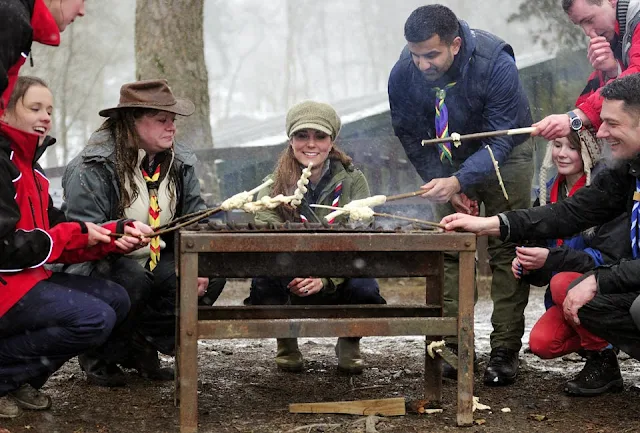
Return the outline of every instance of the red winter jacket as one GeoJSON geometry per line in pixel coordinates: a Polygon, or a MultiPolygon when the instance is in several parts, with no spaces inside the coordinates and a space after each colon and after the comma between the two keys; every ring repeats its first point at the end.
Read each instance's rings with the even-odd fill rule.
{"type": "Polygon", "coordinates": [[[19,71],[29,55],[33,41],[55,46],[60,44],[60,33],[55,20],[42,0],[0,0],[0,115],[3,112],[18,76],[19,71]]]}
{"type": "MultiPolygon", "coordinates": [[[[599,89],[589,94],[587,98],[578,98],[576,107],[582,110],[592,124],[594,130],[598,130],[601,124],[600,114],[602,107],[602,103],[603,99],[600,94],[599,89]]],[[[629,62],[627,66],[622,65],[621,59],[617,59],[621,65],[622,71],[617,78],[640,72],[640,25],[638,25],[633,33],[631,40],[631,46],[628,52],[629,62]]],[[[616,34],[620,34],[619,22],[616,20],[615,28],[616,34]]],[[[601,84],[600,88],[606,84],[600,76],[601,84]]],[[[628,20],[633,17],[627,17],[628,20]]],[[[593,73],[590,77],[590,81],[593,75],[593,73]]]]}
{"type": "MultiPolygon", "coordinates": [[[[51,272],[43,268],[46,263],[75,263],[100,259],[109,253],[118,251],[114,242],[88,247],[88,232],[85,223],[66,222],[63,212],[53,207],[48,191],[50,183],[36,162],[38,156],[43,153],[44,147],[38,148],[38,135],[15,129],[0,121],[0,317],[23,297],[37,282],[51,277],[51,272]]],[[[117,222],[104,226],[115,232],[117,222]]]]}

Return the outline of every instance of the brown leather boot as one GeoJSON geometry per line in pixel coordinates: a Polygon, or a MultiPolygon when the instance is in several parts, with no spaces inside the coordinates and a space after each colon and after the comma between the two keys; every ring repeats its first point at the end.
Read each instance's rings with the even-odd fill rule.
{"type": "Polygon", "coordinates": [[[0,397],[0,418],[15,418],[21,415],[22,411],[15,401],[7,395],[0,397]]]}
{"type": "Polygon", "coordinates": [[[359,342],[361,337],[340,337],[336,345],[335,350],[338,357],[338,369],[343,372],[350,374],[361,374],[366,365],[360,353],[359,342]]]}
{"type": "Polygon", "coordinates": [[[282,338],[277,340],[277,354],[275,360],[278,368],[285,371],[294,372],[301,372],[303,368],[303,358],[301,353],[299,350],[296,338],[282,338]]]}

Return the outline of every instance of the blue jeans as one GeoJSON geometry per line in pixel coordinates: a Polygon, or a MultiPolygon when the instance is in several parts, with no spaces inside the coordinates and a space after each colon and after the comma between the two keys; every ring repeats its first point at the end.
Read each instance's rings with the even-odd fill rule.
{"type": "Polygon", "coordinates": [[[68,360],[92,348],[98,347],[106,341],[114,327],[124,320],[130,307],[130,302],[126,291],[120,286],[112,282],[83,276],[60,273],[55,273],[47,280],[40,281],[17,303],[0,318],[0,396],[3,396],[25,384],[29,384],[37,389],[41,388],[50,376],[68,360]]]}

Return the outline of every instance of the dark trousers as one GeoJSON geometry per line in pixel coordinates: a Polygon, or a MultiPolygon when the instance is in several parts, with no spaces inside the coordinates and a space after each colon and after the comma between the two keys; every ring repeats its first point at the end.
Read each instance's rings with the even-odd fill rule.
{"type": "MultiPolygon", "coordinates": [[[[116,363],[127,362],[132,355],[145,350],[144,345],[149,344],[158,351],[172,356],[175,351],[176,299],[177,282],[173,252],[163,250],[160,260],[153,271],[141,266],[136,260],[123,256],[117,258],[107,264],[103,263],[93,271],[92,276],[108,279],[122,285],[129,295],[131,302],[131,309],[124,323],[116,329],[105,345],[96,350],[91,351],[88,355],[116,363]]],[[[225,283],[225,279],[210,279],[207,295],[212,304],[220,293],[225,283]]]]}
{"type": "Polygon", "coordinates": [[[317,305],[366,304],[386,304],[385,299],[380,295],[377,281],[372,278],[355,278],[345,279],[343,283],[338,285],[333,293],[320,292],[306,297],[292,296],[287,286],[293,278],[273,278],[261,277],[252,279],[250,294],[250,304],[255,305],[282,305],[286,304],[317,305]]]}
{"type": "Polygon", "coordinates": [[[130,305],[126,291],[116,283],[89,277],[59,273],[54,273],[49,279],[39,282],[16,304],[0,318],[0,397],[27,383],[37,389],[41,388],[50,376],[71,358],[104,343],[111,333],[112,329],[125,319],[130,305]]]}
{"type": "Polygon", "coordinates": [[[636,324],[630,310],[635,301],[639,298],[640,292],[627,293],[604,295],[599,293],[578,311],[578,316],[582,325],[591,332],[606,340],[616,347],[640,361],[640,329],[636,324]]]}
{"type": "MultiPolygon", "coordinates": [[[[525,330],[524,313],[529,297],[529,284],[522,280],[516,280],[511,270],[511,264],[515,254],[515,244],[501,241],[495,237],[489,237],[488,244],[489,261],[492,273],[491,296],[493,303],[493,312],[491,318],[493,329],[490,338],[491,348],[503,347],[518,351],[521,347],[521,339],[525,330]]],[[[531,184],[533,173],[532,153],[533,149],[531,139],[515,147],[507,160],[500,167],[501,175],[509,198],[508,202],[504,196],[495,173],[490,173],[484,182],[467,191],[471,197],[485,205],[485,215],[494,215],[508,210],[529,208],[531,204],[531,184]]],[[[458,315],[459,262],[457,253],[445,253],[444,273],[444,316],[450,317],[458,315]]],[[[434,212],[437,220],[455,212],[450,203],[434,205],[434,212]]],[[[446,341],[451,344],[457,344],[456,337],[446,337],[446,341]]]]}

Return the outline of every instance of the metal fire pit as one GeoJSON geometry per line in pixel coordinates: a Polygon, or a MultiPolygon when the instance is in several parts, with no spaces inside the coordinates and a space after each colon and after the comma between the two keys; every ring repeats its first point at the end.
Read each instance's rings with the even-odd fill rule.
{"type": "MultiPolygon", "coordinates": [[[[177,265],[179,277],[177,347],[176,401],[180,406],[181,433],[197,432],[197,339],[379,336],[424,335],[435,341],[446,335],[457,335],[459,346],[457,425],[472,425],[473,361],[474,258],[477,238],[472,234],[439,232],[414,225],[393,229],[316,224],[253,225],[226,225],[210,223],[190,226],[180,231],[177,240],[177,265]],[[196,288],[198,274],[231,278],[312,276],[321,277],[426,277],[425,305],[267,306],[198,307],[196,288]],[[442,317],[443,255],[445,251],[460,252],[459,310],[458,319],[442,317]]],[[[442,402],[441,365],[425,353],[424,398],[432,402],[442,402]]]]}

